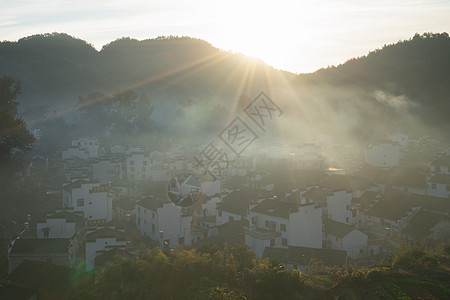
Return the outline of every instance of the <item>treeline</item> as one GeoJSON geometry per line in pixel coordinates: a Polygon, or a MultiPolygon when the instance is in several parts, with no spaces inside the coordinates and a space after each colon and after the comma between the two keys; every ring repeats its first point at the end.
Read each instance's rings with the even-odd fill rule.
{"type": "Polygon", "coordinates": [[[204,244],[195,250],[184,250],[179,248],[164,252],[156,247],[146,253],[142,253],[137,260],[127,260],[118,255],[106,268],[103,273],[96,273],[98,282],[94,285],[85,281],[80,282],[72,288],[70,299],[291,299],[417,299],[421,297],[436,299],[448,299],[450,295],[450,285],[448,281],[450,262],[450,245],[435,248],[414,246],[402,242],[399,251],[386,259],[378,266],[368,268],[342,267],[325,267],[322,262],[313,260],[308,264],[306,273],[282,267],[278,262],[265,259],[259,259],[244,245],[220,247],[204,244]]]}

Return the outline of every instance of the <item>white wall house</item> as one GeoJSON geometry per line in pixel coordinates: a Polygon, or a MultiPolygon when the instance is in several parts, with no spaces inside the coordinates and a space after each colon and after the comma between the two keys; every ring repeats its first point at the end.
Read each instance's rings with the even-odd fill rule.
{"type": "Polygon", "coordinates": [[[54,213],[48,214],[43,220],[36,222],[36,238],[73,238],[77,234],[82,232],[84,223],[84,219],[82,215],[66,211],[62,211],[54,213]]]}
{"type": "Polygon", "coordinates": [[[324,221],[324,239],[326,243],[326,247],[331,249],[344,250],[347,252],[347,255],[354,259],[367,256],[368,242],[368,236],[360,231],[349,225],[329,219],[324,221]]]}
{"type": "Polygon", "coordinates": [[[181,245],[191,245],[192,243],[190,235],[192,216],[184,214],[182,207],[178,206],[171,202],[165,202],[153,197],[147,196],[136,203],[136,225],[141,234],[159,243],[160,247],[173,247],[178,244],[181,245]]]}
{"type": "Polygon", "coordinates": [[[433,196],[444,198],[450,198],[450,174],[436,174],[427,180],[427,194],[433,196]]]}
{"type": "Polygon", "coordinates": [[[352,193],[345,190],[330,190],[322,188],[312,188],[305,192],[302,196],[303,202],[313,202],[323,207],[323,216],[332,219],[336,221],[348,224],[352,224],[356,222],[355,218],[352,214],[352,193]]]}
{"type": "Polygon", "coordinates": [[[248,217],[250,224],[249,228],[245,230],[245,243],[256,253],[258,257],[262,257],[265,247],[287,248],[289,246],[296,246],[318,248],[322,247],[322,232],[321,209],[317,207],[312,203],[302,205],[271,199],[266,199],[249,211],[248,217]]]}
{"type": "Polygon", "coordinates": [[[444,154],[431,161],[430,164],[430,173],[431,175],[438,174],[450,174],[450,155],[444,154]]]}
{"type": "Polygon", "coordinates": [[[321,146],[317,145],[313,143],[305,143],[300,145],[292,151],[294,159],[296,166],[300,169],[307,169],[320,170],[326,168],[326,160],[324,155],[323,155],[321,146]]]}
{"type": "Polygon", "coordinates": [[[370,145],[368,148],[364,149],[365,162],[371,166],[388,168],[392,167],[399,166],[399,157],[400,159],[399,145],[389,142],[384,142],[378,144],[370,145]]]}
{"type": "Polygon", "coordinates": [[[92,168],[92,179],[99,181],[101,184],[105,184],[109,182],[114,182],[118,180],[123,179],[123,167],[122,163],[116,160],[106,159],[99,159],[91,164],[92,168]]]}
{"type": "Polygon", "coordinates": [[[89,182],[81,180],[78,180],[63,186],[63,208],[71,208],[75,211],[83,212],[84,216],[88,221],[88,224],[92,225],[99,224],[104,224],[110,222],[112,219],[112,198],[108,194],[108,187],[97,182],[89,182]]]}
{"type": "Polygon", "coordinates": [[[69,149],[62,151],[62,159],[63,161],[68,159],[76,157],[82,159],[82,160],[86,160],[89,158],[89,154],[87,150],[74,147],[70,148],[67,148],[69,149]]]}
{"type": "Polygon", "coordinates": [[[151,166],[151,161],[149,157],[143,153],[134,153],[127,156],[126,163],[126,172],[128,180],[149,180],[149,173],[151,166]]]}
{"type": "Polygon", "coordinates": [[[76,147],[83,150],[86,150],[89,156],[89,158],[95,158],[99,156],[99,147],[100,149],[99,143],[97,138],[90,138],[82,137],[84,138],[73,139],[72,142],[72,147],[76,147]]]}
{"type": "Polygon", "coordinates": [[[217,203],[216,216],[216,225],[219,226],[226,223],[241,220],[246,219],[251,203],[257,200],[247,193],[243,191],[239,190],[234,190],[229,194],[223,197],[219,203],[217,203]]]}
{"type": "Polygon", "coordinates": [[[117,249],[126,250],[126,241],[124,231],[117,229],[113,227],[103,227],[98,229],[94,231],[88,232],[86,236],[86,248],[85,252],[86,262],[86,270],[90,270],[94,268],[95,258],[99,255],[103,254],[113,249],[117,249]]]}

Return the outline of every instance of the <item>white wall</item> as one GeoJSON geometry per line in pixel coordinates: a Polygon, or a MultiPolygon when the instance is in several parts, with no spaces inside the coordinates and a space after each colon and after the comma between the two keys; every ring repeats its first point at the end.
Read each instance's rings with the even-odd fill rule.
{"type": "Polygon", "coordinates": [[[352,224],[352,216],[351,207],[352,193],[348,193],[347,191],[343,190],[341,191],[336,191],[331,195],[327,196],[327,203],[328,217],[333,220],[344,223],[348,224],[352,224]]]}
{"type": "Polygon", "coordinates": [[[109,237],[111,238],[99,238],[94,241],[96,242],[86,242],[86,270],[91,270],[94,266],[96,256],[104,253],[116,247],[121,248],[119,249],[126,250],[126,241],[124,240],[117,241],[116,238],[109,237]]]}
{"type": "Polygon", "coordinates": [[[315,208],[313,204],[309,205],[306,205],[299,207],[299,212],[294,213],[290,215],[288,230],[289,237],[288,244],[294,246],[317,248],[322,248],[322,212],[321,208],[315,208]]]}
{"type": "Polygon", "coordinates": [[[36,230],[37,238],[44,238],[44,231],[41,229],[48,228],[49,233],[48,238],[71,238],[76,232],[76,223],[67,223],[65,218],[60,219],[46,219],[46,223],[36,223],[36,230]]]}
{"type": "Polygon", "coordinates": [[[450,196],[450,184],[448,185],[440,183],[435,183],[429,182],[427,183],[428,187],[427,191],[428,195],[444,198],[449,198],[450,196]],[[447,186],[449,187],[447,191],[447,186]]]}
{"type": "Polygon", "coordinates": [[[399,166],[399,145],[394,145],[390,143],[383,143],[381,144],[376,144],[366,149],[364,149],[365,161],[368,164],[377,167],[390,167],[399,166]]]}

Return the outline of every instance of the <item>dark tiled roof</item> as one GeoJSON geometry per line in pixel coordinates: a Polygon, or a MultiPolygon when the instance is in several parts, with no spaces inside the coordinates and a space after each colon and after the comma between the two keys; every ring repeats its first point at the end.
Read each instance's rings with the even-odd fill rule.
{"type": "Polygon", "coordinates": [[[320,248],[299,247],[295,246],[290,246],[287,248],[279,248],[267,247],[264,249],[263,258],[267,258],[277,260],[283,263],[293,264],[298,265],[307,265],[313,259],[320,260],[324,262],[326,266],[342,266],[346,264],[346,257],[347,255],[345,250],[324,249],[320,248]]]}
{"type": "Polygon", "coordinates": [[[118,248],[114,248],[98,256],[95,259],[95,266],[107,266],[105,265],[109,262],[113,262],[114,261],[114,257],[117,256],[117,255],[126,260],[132,260],[136,258],[134,255],[124,250],[118,248]]]}
{"type": "Polygon", "coordinates": [[[403,217],[407,216],[408,212],[412,210],[410,209],[418,204],[414,202],[409,194],[394,190],[385,194],[384,200],[381,200],[367,211],[367,215],[378,217],[395,221],[399,220],[403,217]]]}
{"type": "Polygon", "coordinates": [[[388,184],[399,186],[405,186],[425,189],[427,185],[426,180],[426,171],[416,168],[406,168],[398,167],[392,169],[386,180],[388,184]]]}
{"type": "Polygon", "coordinates": [[[437,197],[433,196],[426,195],[412,194],[411,197],[411,202],[412,202],[414,206],[419,206],[423,208],[423,209],[427,209],[431,211],[433,211],[445,213],[450,213],[450,201],[446,198],[437,197]]]}
{"type": "Polygon", "coordinates": [[[125,236],[124,232],[120,231],[116,230],[118,229],[108,227],[104,227],[93,232],[87,234],[86,237],[86,242],[95,242],[96,239],[103,238],[115,238],[118,240],[125,240],[125,236]]]}
{"type": "Polygon", "coordinates": [[[79,188],[84,184],[88,183],[88,181],[81,179],[79,179],[75,181],[70,183],[63,186],[63,189],[69,192],[70,192],[75,188],[79,188]]]}
{"type": "Polygon", "coordinates": [[[326,201],[327,197],[327,196],[331,194],[329,190],[327,190],[320,188],[312,188],[310,189],[301,196],[307,199],[307,200],[311,200],[322,201],[322,202],[326,201]]]}
{"type": "Polygon", "coordinates": [[[442,155],[431,162],[431,165],[440,166],[445,166],[449,167],[450,165],[450,155],[442,155]]]}
{"type": "Polygon", "coordinates": [[[238,190],[234,190],[228,195],[223,198],[218,204],[218,208],[225,211],[230,212],[244,216],[246,216],[249,205],[251,200],[257,199],[257,197],[253,194],[251,192],[238,190]]]}
{"type": "Polygon", "coordinates": [[[157,211],[157,209],[163,207],[163,205],[164,201],[154,197],[150,196],[147,196],[137,202],[137,205],[141,206],[148,209],[152,211],[157,211]]]}
{"type": "Polygon", "coordinates": [[[37,294],[37,289],[27,288],[26,288],[22,286],[8,285],[6,286],[1,286],[0,289],[0,299],[17,300],[26,300],[33,299],[35,298],[30,298],[37,294]]]}
{"type": "Polygon", "coordinates": [[[326,219],[324,222],[325,232],[334,236],[339,237],[344,237],[354,230],[355,228],[347,224],[343,223],[330,219],[326,219]]]}
{"type": "Polygon", "coordinates": [[[335,174],[337,175],[332,175],[320,181],[320,187],[332,190],[340,190],[344,189],[348,191],[355,191],[364,190],[370,187],[375,186],[375,184],[364,178],[354,176],[346,175],[339,175],[335,174]]]}
{"type": "Polygon", "coordinates": [[[427,238],[431,233],[431,229],[436,225],[442,221],[450,222],[450,218],[446,215],[441,213],[432,212],[427,210],[422,210],[411,218],[406,227],[402,232],[402,233],[410,236],[417,240],[422,240],[427,238]]]}
{"type": "Polygon", "coordinates": [[[381,197],[381,194],[379,192],[371,191],[366,191],[358,198],[354,198],[352,199],[352,203],[360,204],[361,206],[361,208],[366,209],[370,207],[371,205],[375,204],[375,200],[380,197],[381,197]]]}
{"type": "Polygon", "coordinates": [[[69,267],[51,264],[38,261],[28,260],[24,260],[9,276],[11,283],[32,288],[49,290],[62,292],[68,289],[77,276],[75,270],[69,267]]]}
{"type": "Polygon", "coordinates": [[[437,174],[428,179],[429,182],[443,184],[450,184],[450,175],[448,174],[437,174]]]}
{"type": "Polygon", "coordinates": [[[10,253],[13,254],[21,254],[25,253],[27,254],[31,253],[48,254],[68,254],[70,245],[70,239],[48,238],[44,239],[33,238],[25,239],[16,239],[10,253]]]}
{"type": "Polygon", "coordinates": [[[263,214],[282,218],[289,219],[290,213],[298,212],[298,208],[296,204],[272,199],[266,199],[252,209],[253,212],[259,213],[263,214]]]}
{"type": "Polygon", "coordinates": [[[45,223],[47,219],[65,219],[67,223],[71,223],[82,224],[83,222],[83,218],[81,215],[77,214],[67,211],[60,211],[55,213],[49,214],[41,221],[38,223],[45,223]]]}

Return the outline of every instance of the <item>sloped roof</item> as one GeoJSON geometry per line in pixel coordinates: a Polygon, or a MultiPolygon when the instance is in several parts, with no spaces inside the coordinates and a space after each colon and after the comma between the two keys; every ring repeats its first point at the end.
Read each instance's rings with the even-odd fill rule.
{"type": "Polygon", "coordinates": [[[346,264],[346,258],[347,254],[345,250],[340,250],[321,248],[298,247],[296,246],[288,246],[288,248],[283,248],[265,247],[262,257],[280,261],[280,262],[289,264],[302,265],[308,265],[312,259],[320,260],[324,262],[326,266],[342,266],[346,264]]]}
{"type": "Polygon", "coordinates": [[[322,188],[312,188],[310,189],[301,196],[305,198],[308,200],[315,200],[324,202],[327,198],[327,196],[331,194],[330,191],[322,188]]]}
{"type": "Polygon", "coordinates": [[[344,189],[348,191],[353,191],[364,190],[370,187],[375,186],[375,184],[364,178],[355,176],[334,174],[321,180],[319,185],[320,187],[332,190],[340,190],[344,189]]]}
{"type": "Polygon", "coordinates": [[[68,254],[70,245],[70,239],[54,238],[47,238],[43,239],[35,238],[26,238],[22,239],[16,239],[10,253],[13,254],[68,254]]]}
{"type": "Polygon", "coordinates": [[[69,267],[63,266],[31,260],[27,260],[25,259],[9,276],[11,283],[32,288],[50,290],[60,292],[67,290],[76,278],[76,270],[69,267]]]}
{"type": "Polygon", "coordinates": [[[37,298],[37,293],[38,293],[37,289],[27,288],[20,286],[10,285],[12,284],[4,286],[0,286],[0,299],[17,300],[25,300],[34,299],[32,298],[35,294],[37,298]]]}
{"type": "Polygon", "coordinates": [[[47,219],[65,219],[67,224],[68,223],[83,224],[83,218],[81,215],[77,214],[67,211],[60,211],[55,213],[49,214],[42,220],[37,223],[45,223],[47,219]]]}
{"type": "Polygon", "coordinates": [[[428,182],[443,184],[450,184],[450,175],[448,174],[437,174],[428,179],[428,182]]]}
{"type": "Polygon", "coordinates": [[[403,217],[407,216],[408,212],[417,205],[408,194],[400,191],[394,190],[385,194],[384,200],[381,200],[367,211],[367,215],[378,217],[395,221],[399,220],[403,217]]]}
{"type": "Polygon", "coordinates": [[[416,168],[410,168],[396,167],[391,170],[386,180],[390,185],[405,186],[425,189],[427,185],[426,180],[426,173],[424,170],[416,168]]]}
{"type": "Polygon", "coordinates": [[[106,227],[105,227],[92,232],[87,234],[86,237],[86,242],[95,242],[96,239],[103,238],[115,238],[119,241],[120,240],[124,241],[125,239],[125,233],[114,228],[106,227]]]}
{"type": "Polygon", "coordinates": [[[339,237],[344,237],[354,230],[355,230],[355,228],[347,224],[343,223],[330,219],[326,219],[324,222],[325,232],[334,236],[339,237]]]}
{"type": "Polygon", "coordinates": [[[289,202],[281,201],[273,199],[266,199],[252,209],[253,212],[277,217],[286,219],[290,219],[289,218],[290,213],[298,212],[298,208],[296,204],[289,202]]]}
{"type": "Polygon", "coordinates": [[[366,191],[358,198],[354,198],[352,199],[352,203],[360,204],[361,208],[365,209],[370,207],[371,205],[375,203],[375,199],[382,194],[378,193],[380,192],[370,191],[366,191]]]}
{"type": "Polygon", "coordinates": [[[165,201],[162,200],[158,198],[150,196],[146,196],[139,201],[135,204],[156,212],[158,208],[161,208],[165,202],[165,201]]]}
{"type": "Polygon", "coordinates": [[[431,165],[440,166],[445,166],[449,167],[450,165],[450,155],[443,155],[435,159],[431,162],[431,165]]]}
{"type": "Polygon", "coordinates": [[[446,215],[441,213],[438,213],[422,209],[421,211],[420,211],[411,218],[406,227],[402,232],[402,233],[410,236],[417,240],[422,240],[427,238],[431,233],[431,229],[435,226],[442,221],[450,222],[450,218],[446,215]]]}
{"type": "Polygon", "coordinates": [[[247,216],[247,211],[249,207],[250,201],[256,199],[255,195],[248,191],[238,190],[234,190],[228,195],[223,198],[217,205],[219,209],[237,214],[244,216],[247,216]]]}
{"type": "Polygon", "coordinates": [[[113,262],[114,261],[114,257],[117,255],[121,257],[126,260],[132,260],[136,258],[136,256],[132,254],[127,251],[117,248],[114,248],[98,256],[95,259],[95,266],[107,266],[105,265],[109,262],[113,262]]]}

